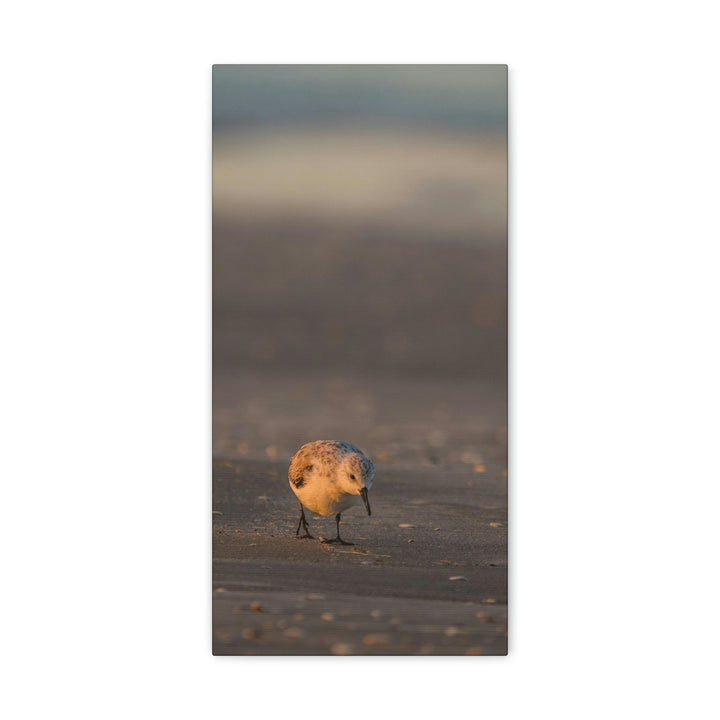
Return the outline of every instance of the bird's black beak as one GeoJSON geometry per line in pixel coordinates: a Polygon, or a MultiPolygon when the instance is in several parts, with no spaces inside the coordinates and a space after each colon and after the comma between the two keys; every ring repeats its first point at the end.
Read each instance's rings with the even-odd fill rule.
{"type": "Polygon", "coordinates": [[[368,493],[367,488],[363,487],[360,491],[360,494],[364,502],[367,512],[370,517],[371,514],[371,510],[368,498],[368,493]]]}

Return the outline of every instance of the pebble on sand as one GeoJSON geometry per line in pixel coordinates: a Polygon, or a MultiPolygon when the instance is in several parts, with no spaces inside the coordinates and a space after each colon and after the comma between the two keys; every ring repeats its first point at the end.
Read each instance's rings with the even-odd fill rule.
{"type": "Polygon", "coordinates": [[[449,577],[450,582],[451,581],[465,581],[469,580],[464,576],[458,575],[457,576],[453,576],[449,577]]]}

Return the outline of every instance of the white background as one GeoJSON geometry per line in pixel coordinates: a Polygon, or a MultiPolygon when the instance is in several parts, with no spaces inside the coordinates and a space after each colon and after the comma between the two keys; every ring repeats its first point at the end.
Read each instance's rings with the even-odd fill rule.
{"type": "Polygon", "coordinates": [[[7,3],[2,24],[0,269],[2,458],[0,650],[4,664],[0,710],[5,717],[142,718],[550,717],[554,718],[717,717],[718,577],[718,182],[719,142],[717,22],[713,3],[604,2],[419,3],[293,3],[63,2],[7,3]],[[510,67],[512,404],[510,657],[504,658],[410,659],[281,659],[213,658],[210,653],[210,112],[212,63],[253,62],[493,62],[510,67]]]}

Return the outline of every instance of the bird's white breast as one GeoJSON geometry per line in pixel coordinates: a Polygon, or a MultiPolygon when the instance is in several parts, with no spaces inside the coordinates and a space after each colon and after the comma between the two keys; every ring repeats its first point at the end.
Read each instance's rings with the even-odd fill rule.
{"type": "Polygon", "coordinates": [[[322,515],[333,515],[342,512],[352,506],[361,503],[361,497],[341,492],[334,484],[321,482],[318,478],[308,478],[302,487],[296,488],[290,483],[291,487],[302,504],[313,512],[322,515]]]}

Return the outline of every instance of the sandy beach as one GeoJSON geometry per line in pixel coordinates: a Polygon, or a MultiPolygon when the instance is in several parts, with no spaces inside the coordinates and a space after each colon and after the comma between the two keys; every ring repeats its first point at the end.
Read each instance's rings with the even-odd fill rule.
{"type": "MultiPolygon", "coordinates": [[[[218,655],[501,655],[507,652],[507,431],[505,299],[506,251],[502,245],[442,242],[426,234],[384,244],[375,233],[341,225],[328,227],[257,222],[214,226],[213,483],[213,652],[218,655]],[[299,505],[286,482],[290,457],[306,441],[338,438],[355,444],[376,461],[377,475],[371,494],[372,517],[355,508],[343,516],[342,536],[357,543],[351,548],[295,539],[299,505]],[[320,272],[324,282],[311,281],[320,272]]],[[[334,518],[308,518],[313,535],[333,535],[334,518]]]]}

